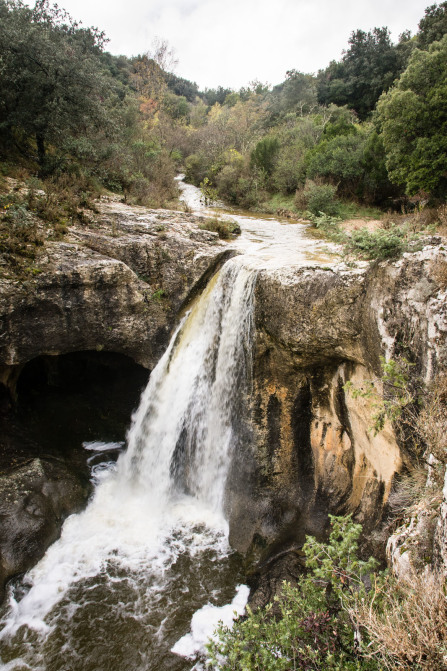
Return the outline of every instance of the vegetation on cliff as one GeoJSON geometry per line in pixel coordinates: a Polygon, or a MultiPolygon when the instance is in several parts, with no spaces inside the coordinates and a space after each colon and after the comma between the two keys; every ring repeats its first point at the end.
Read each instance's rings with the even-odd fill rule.
{"type": "Polygon", "coordinates": [[[358,541],[362,526],[353,523],[350,517],[331,516],[332,529],[328,543],[320,543],[310,536],[303,547],[305,558],[305,572],[296,585],[284,582],[282,592],[268,607],[253,612],[249,609],[246,617],[238,620],[231,629],[221,625],[217,631],[217,638],[209,642],[208,650],[213,667],[225,671],[294,671],[299,669],[333,671],[380,671],[384,669],[406,669],[444,671],[447,667],[447,606],[440,577],[430,573],[424,577],[413,574],[399,581],[387,572],[374,573],[378,566],[373,558],[363,562],[358,555],[358,541]]]}
{"type": "Polygon", "coordinates": [[[413,463],[401,477],[391,493],[381,532],[375,534],[377,544],[381,533],[386,539],[394,530],[420,527],[405,537],[405,546],[401,549],[410,557],[406,570],[396,575],[387,570],[378,572],[378,563],[372,558],[362,561],[360,549],[361,526],[354,523],[350,515],[342,517],[331,516],[331,532],[327,543],[308,537],[303,547],[304,571],[294,586],[284,582],[282,592],[267,607],[252,611],[249,607],[246,617],[238,620],[232,629],[221,626],[207,648],[213,665],[223,671],[242,669],[250,671],[309,669],[358,670],[408,669],[442,671],[447,668],[447,602],[445,596],[445,575],[436,552],[444,541],[436,538],[439,509],[443,499],[444,474],[447,463],[446,423],[447,377],[441,373],[428,390],[410,374],[412,364],[402,356],[399,360],[382,361],[383,377],[366,382],[361,388],[348,383],[346,387],[354,396],[372,399],[375,410],[370,431],[376,433],[383,430],[385,419],[392,421],[401,441],[412,455],[413,463]],[[420,467],[428,461],[430,465],[428,481],[426,470],[420,467]]]}

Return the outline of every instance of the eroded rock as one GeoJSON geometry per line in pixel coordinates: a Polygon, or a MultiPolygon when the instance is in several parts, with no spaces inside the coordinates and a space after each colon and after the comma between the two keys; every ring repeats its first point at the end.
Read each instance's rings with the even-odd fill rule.
{"type": "Polygon", "coordinates": [[[91,486],[89,482],[75,474],[61,461],[36,458],[12,472],[0,476],[0,598],[3,598],[5,582],[10,578],[24,572],[33,566],[44,554],[49,545],[59,537],[63,521],[69,514],[80,511],[85,504],[91,491],[91,486]]]}
{"type": "Polygon", "coordinates": [[[395,358],[403,354],[415,364],[414,373],[429,382],[446,361],[446,327],[445,288],[437,279],[432,267],[441,259],[445,264],[445,249],[430,244],[421,251],[406,255],[397,261],[383,262],[362,270],[300,268],[260,272],[256,291],[256,340],[253,377],[254,397],[252,408],[254,435],[232,473],[230,541],[256,562],[301,544],[308,533],[323,537],[327,529],[328,514],[352,513],[368,533],[379,522],[394,479],[405,458],[389,423],[375,436],[374,428],[375,398],[354,397],[344,389],[349,380],[357,389],[380,375],[380,357],[395,358]]]}

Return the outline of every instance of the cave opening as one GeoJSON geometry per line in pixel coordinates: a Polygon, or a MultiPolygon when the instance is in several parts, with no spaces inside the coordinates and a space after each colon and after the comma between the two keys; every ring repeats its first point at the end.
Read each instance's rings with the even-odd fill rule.
{"type": "Polygon", "coordinates": [[[2,418],[1,459],[0,468],[5,469],[16,466],[33,457],[60,459],[85,471],[87,455],[84,445],[93,441],[124,443],[133,410],[137,407],[141,393],[147,383],[148,371],[125,355],[111,352],[83,351],[52,356],[44,355],[31,360],[23,367],[17,382],[15,407],[2,418]]]}

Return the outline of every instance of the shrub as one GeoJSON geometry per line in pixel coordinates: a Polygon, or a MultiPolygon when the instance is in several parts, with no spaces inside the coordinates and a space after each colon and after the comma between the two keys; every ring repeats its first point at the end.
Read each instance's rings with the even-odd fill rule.
{"type": "Polygon", "coordinates": [[[207,230],[218,233],[220,239],[229,239],[233,236],[240,234],[241,232],[240,226],[235,221],[227,219],[219,219],[217,216],[212,218],[208,218],[203,222],[199,224],[199,228],[203,230],[207,230]]]}
{"type": "Polygon", "coordinates": [[[336,243],[346,243],[347,239],[347,235],[341,230],[339,225],[341,220],[337,217],[330,216],[321,212],[318,216],[312,215],[309,217],[315,227],[323,232],[326,237],[336,243]]]}
{"type": "Polygon", "coordinates": [[[263,171],[270,176],[275,166],[276,160],[280,147],[278,139],[273,137],[266,137],[258,142],[251,154],[251,166],[263,171]]]}
{"type": "Polygon", "coordinates": [[[196,185],[197,187],[203,181],[207,174],[209,167],[209,163],[202,154],[190,154],[185,161],[185,177],[186,181],[196,185]]]}
{"type": "Polygon", "coordinates": [[[317,216],[321,213],[333,216],[337,215],[339,210],[339,205],[336,199],[336,187],[330,184],[319,184],[308,180],[305,186],[303,192],[298,192],[295,202],[298,209],[304,202],[306,205],[306,209],[312,214],[317,216]]]}
{"type": "Polygon", "coordinates": [[[213,668],[225,671],[288,671],[294,669],[320,669],[338,671],[371,670],[379,668],[375,661],[363,659],[359,655],[355,632],[349,609],[367,594],[365,581],[376,564],[372,558],[367,563],[357,558],[358,539],[361,531],[360,525],[354,524],[350,517],[331,517],[332,529],[328,544],[321,543],[309,537],[303,547],[308,573],[300,578],[296,588],[284,582],[282,594],[275,599],[280,612],[280,619],[273,616],[272,604],[253,613],[248,607],[248,614],[245,619],[237,621],[232,629],[220,626],[218,630],[218,640],[209,644],[208,648],[213,668]]]}
{"type": "Polygon", "coordinates": [[[405,243],[406,230],[393,225],[389,230],[380,229],[374,232],[371,232],[364,228],[352,232],[352,235],[347,245],[347,251],[355,254],[365,259],[372,260],[374,259],[381,260],[398,256],[404,251],[405,243]]]}

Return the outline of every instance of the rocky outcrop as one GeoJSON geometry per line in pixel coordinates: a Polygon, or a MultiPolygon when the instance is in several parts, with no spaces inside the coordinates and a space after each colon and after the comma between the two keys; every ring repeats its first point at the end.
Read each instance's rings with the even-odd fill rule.
{"type": "Polygon", "coordinates": [[[260,273],[256,291],[256,340],[253,377],[254,397],[252,407],[254,434],[243,459],[238,460],[232,476],[230,538],[235,547],[247,553],[252,560],[264,560],[299,548],[306,534],[324,535],[329,514],[353,513],[368,532],[380,518],[394,479],[405,458],[389,424],[377,435],[372,431],[375,398],[354,398],[344,385],[350,380],[356,389],[380,375],[380,356],[395,357],[403,354],[415,364],[413,371],[427,381],[446,363],[447,332],[445,290],[435,268],[447,263],[446,252],[437,244],[428,244],[424,249],[392,262],[383,262],[362,270],[301,268],[260,273]]]}
{"type": "Polygon", "coordinates": [[[44,459],[34,459],[0,478],[0,601],[3,597],[4,585],[7,579],[31,568],[44,554],[49,545],[58,538],[63,521],[70,514],[81,510],[85,504],[92,487],[87,480],[82,481],[78,475],[74,475],[66,465],[60,461],[44,459]]]}
{"type": "MultiPolygon", "coordinates": [[[[217,234],[199,229],[197,217],[179,212],[150,211],[144,208],[129,207],[115,200],[102,200],[99,213],[89,225],[72,227],[62,241],[47,242],[41,251],[33,272],[27,279],[3,276],[0,281],[0,414],[2,434],[13,431],[8,404],[15,401],[17,381],[26,363],[44,356],[45,367],[53,377],[57,367],[56,355],[86,351],[112,352],[126,355],[149,369],[154,366],[168,342],[170,332],[183,308],[231,252],[225,244],[219,242],[217,234]]],[[[11,451],[10,457],[2,453],[0,483],[0,595],[7,579],[30,568],[58,536],[65,516],[85,506],[90,488],[81,469],[73,472],[68,461],[43,459],[44,449],[34,444],[28,449],[21,435],[1,435],[0,449],[11,451]]]]}
{"type": "Polygon", "coordinates": [[[93,225],[72,228],[63,242],[47,243],[40,256],[38,268],[29,280],[3,279],[0,283],[0,381],[14,392],[14,385],[23,364],[39,355],[96,349],[126,354],[147,368],[153,367],[167,343],[170,332],[179,310],[193,288],[228,257],[227,247],[218,241],[217,234],[198,229],[196,217],[178,212],[151,211],[144,208],[130,207],[113,200],[103,202],[93,225]]]}

